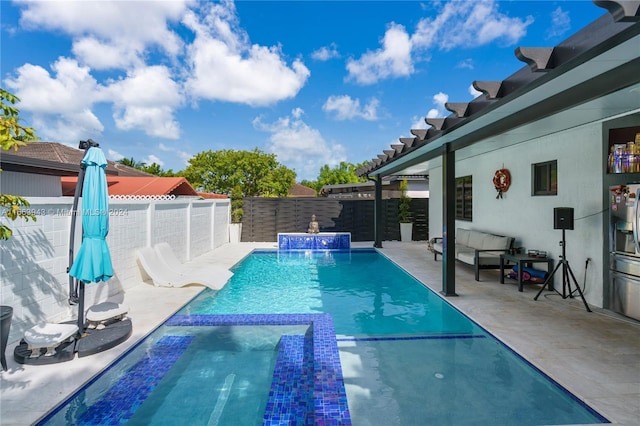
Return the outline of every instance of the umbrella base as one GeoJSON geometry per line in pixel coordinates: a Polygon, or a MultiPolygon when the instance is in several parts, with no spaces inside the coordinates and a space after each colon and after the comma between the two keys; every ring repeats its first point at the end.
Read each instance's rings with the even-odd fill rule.
{"type": "Polygon", "coordinates": [[[107,325],[102,329],[86,329],[82,337],[77,341],[76,348],[79,357],[89,356],[112,348],[126,341],[132,335],[132,322],[129,318],[123,320],[114,322],[107,325]]]}
{"type": "MultiPolygon", "coordinates": [[[[28,345],[23,339],[14,351],[14,358],[17,363],[31,365],[46,365],[70,361],[74,358],[76,353],[81,357],[92,355],[112,348],[126,341],[132,334],[132,321],[128,318],[123,320],[110,323],[101,329],[87,329],[81,338],[69,342],[65,342],[56,347],[54,355],[45,355],[47,348],[36,349],[41,353],[36,357],[33,356],[33,351],[28,349],[28,345]]],[[[75,322],[64,323],[67,324],[75,324],[75,322]]]]}

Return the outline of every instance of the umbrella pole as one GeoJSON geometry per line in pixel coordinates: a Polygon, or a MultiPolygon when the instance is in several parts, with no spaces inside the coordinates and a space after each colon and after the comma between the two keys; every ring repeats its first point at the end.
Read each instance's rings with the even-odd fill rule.
{"type": "MultiPolygon", "coordinates": [[[[78,204],[84,180],[85,171],[86,165],[81,164],[76,187],[74,194],[74,199],[71,214],[70,243],[69,241],[69,261],[67,269],[68,274],[74,261],[74,252],[75,234],[77,214],[78,204]]],[[[70,305],[74,305],[78,303],[78,281],[74,282],[74,278],[69,275],[69,297],[68,301],[70,305]]]]}
{"type": "Polygon", "coordinates": [[[84,303],[85,283],[79,280],[77,280],[79,284],[79,289],[78,312],[78,332],[81,339],[84,335],[85,330],[84,327],[84,303]]]}

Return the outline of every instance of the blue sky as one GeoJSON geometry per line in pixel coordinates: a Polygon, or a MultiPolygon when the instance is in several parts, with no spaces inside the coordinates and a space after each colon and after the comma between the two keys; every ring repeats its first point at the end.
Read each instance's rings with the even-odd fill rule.
{"type": "Polygon", "coordinates": [[[41,140],[59,142],[76,147],[79,140],[91,138],[99,142],[110,160],[124,157],[161,165],[164,169],[183,170],[192,155],[208,150],[257,148],[276,155],[279,161],[297,172],[297,180],[316,178],[321,165],[369,161],[416,128],[426,128],[424,117],[446,117],[444,102],[468,102],[477,96],[470,84],[475,80],[502,80],[525,65],[514,57],[514,48],[554,46],[606,12],[588,0],[568,1],[279,1],[202,2],[187,0],[127,1],[1,1],[1,86],[19,96],[23,123],[34,126],[41,140]]]}

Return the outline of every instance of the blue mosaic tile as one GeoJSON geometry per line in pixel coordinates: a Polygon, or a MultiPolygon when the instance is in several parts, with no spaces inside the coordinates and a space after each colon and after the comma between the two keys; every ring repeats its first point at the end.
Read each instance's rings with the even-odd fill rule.
{"type": "Polygon", "coordinates": [[[308,356],[308,352],[312,352],[312,337],[300,335],[283,335],[280,342],[278,355],[274,369],[273,378],[263,418],[263,425],[300,424],[306,424],[308,419],[312,414],[311,398],[313,387],[313,374],[312,356],[308,356]]]}
{"type": "Polygon", "coordinates": [[[346,250],[350,249],[351,236],[350,233],[304,234],[292,234],[278,233],[278,250],[346,250]]]}
{"type": "Polygon", "coordinates": [[[82,425],[97,425],[120,424],[124,423],[133,416],[138,408],[155,388],[184,352],[193,339],[193,336],[165,336],[158,341],[144,358],[137,363],[96,402],[91,405],[75,424],[82,425]]]}
{"type": "Polygon", "coordinates": [[[234,325],[311,325],[303,343],[309,356],[302,361],[303,368],[296,373],[296,366],[300,366],[300,349],[295,340],[285,341],[285,346],[293,352],[283,355],[281,351],[278,356],[287,357],[280,360],[282,370],[273,376],[286,377],[301,376],[300,383],[286,382],[272,385],[271,392],[280,392],[280,386],[284,386],[285,392],[273,395],[267,407],[268,415],[264,420],[264,425],[286,424],[329,425],[350,425],[351,421],[341,367],[333,320],[329,314],[232,314],[228,315],[174,315],[165,324],[169,326],[211,326],[234,325]],[[310,377],[307,385],[313,392],[303,392],[306,377],[310,377]],[[306,407],[303,414],[302,410],[291,409],[295,406],[306,407]],[[297,386],[297,390],[293,391],[293,386],[297,386]]]}

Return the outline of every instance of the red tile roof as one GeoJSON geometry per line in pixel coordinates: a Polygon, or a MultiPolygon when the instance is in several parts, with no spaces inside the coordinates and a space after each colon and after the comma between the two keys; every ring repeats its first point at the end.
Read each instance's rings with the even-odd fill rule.
{"type": "MultiPolygon", "coordinates": [[[[155,176],[147,177],[115,176],[107,175],[107,180],[109,195],[136,195],[140,196],[161,195],[192,196],[197,196],[199,195],[184,177],[159,177],[155,176]]],[[[73,196],[77,182],[77,177],[70,176],[68,177],[61,177],[62,190],[63,196],[73,196]]]]}
{"type": "Polygon", "coordinates": [[[300,184],[294,183],[290,189],[288,195],[290,197],[316,197],[316,191],[313,189],[306,186],[300,184]]]}

